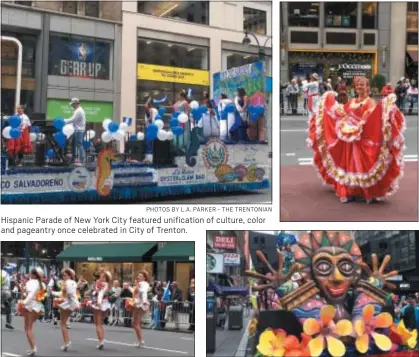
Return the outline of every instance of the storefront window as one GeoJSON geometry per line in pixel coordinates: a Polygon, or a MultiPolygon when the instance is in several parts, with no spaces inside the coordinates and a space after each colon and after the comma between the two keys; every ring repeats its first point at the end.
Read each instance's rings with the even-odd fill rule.
{"type": "Polygon", "coordinates": [[[410,12],[418,12],[418,3],[417,1],[415,2],[407,2],[407,11],[410,12]]]}
{"type": "Polygon", "coordinates": [[[325,26],[328,27],[351,28],[357,28],[357,9],[358,3],[354,2],[324,2],[325,12],[325,26]]]}
{"type": "Polygon", "coordinates": [[[111,43],[92,38],[86,38],[69,35],[51,35],[49,49],[49,74],[53,75],[74,77],[104,79],[110,79],[110,65],[111,43]]]}
{"type": "Polygon", "coordinates": [[[362,2],[362,28],[365,29],[373,29],[377,28],[377,3],[375,2],[362,2]]]}
{"type": "Polygon", "coordinates": [[[138,1],[137,11],[144,14],[162,17],[172,18],[189,22],[207,25],[209,24],[209,1],[179,1],[175,2],[165,1],[138,1]]]}
{"type": "Polygon", "coordinates": [[[244,7],[244,22],[243,27],[244,31],[246,31],[257,34],[262,35],[266,35],[266,28],[267,18],[266,11],[259,10],[250,8],[244,7]]]}
{"type": "MultiPolygon", "coordinates": [[[[242,52],[237,52],[223,50],[223,70],[227,70],[232,68],[239,67],[244,65],[253,63],[261,60],[259,55],[242,52]]],[[[270,76],[271,66],[271,56],[265,55],[264,60],[266,64],[265,67],[266,71],[266,75],[270,76]]]]}
{"type": "Polygon", "coordinates": [[[408,32],[407,35],[407,45],[418,45],[418,32],[408,32]]]}
{"type": "Polygon", "coordinates": [[[91,17],[99,17],[99,1],[86,1],[85,4],[85,15],[91,17]]]}
{"type": "Polygon", "coordinates": [[[289,26],[314,27],[319,27],[319,7],[320,3],[312,2],[288,2],[288,20],[289,26]]]}

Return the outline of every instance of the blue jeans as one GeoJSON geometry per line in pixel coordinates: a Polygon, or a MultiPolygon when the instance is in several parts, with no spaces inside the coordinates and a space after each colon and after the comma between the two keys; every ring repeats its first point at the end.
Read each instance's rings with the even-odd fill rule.
{"type": "Polygon", "coordinates": [[[73,157],[73,161],[74,161],[79,158],[80,162],[85,162],[85,151],[83,145],[84,135],[84,131],[76,131],[74,132],[72,150],[73,157]]]}

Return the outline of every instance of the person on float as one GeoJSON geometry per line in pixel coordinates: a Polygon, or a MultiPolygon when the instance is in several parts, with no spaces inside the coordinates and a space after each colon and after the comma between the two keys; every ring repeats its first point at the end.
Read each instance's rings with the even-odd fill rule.
{"type": "Polygon", "coordinates": [[[232,104],[234,102],[230,99],[229,99],[225,93],[221,93],[221,100],[219,101],[218,108],[218,112],[220,115],[220,137],[222,140],[226,140],[230,138],[231,136],[230,131],[233,126],[235,122],[235,115],[233,112],[222,115],[225,109],[228,104],[232,104]]]}
{"type": "Polygon", "coordinates": [[[42,302],[45,298],[46,294],[46,285],[43,283],[44,271],[39,267],[32,269],[29,279],[25,285],[26,299],[18,301],[18,311],[24,314],[24,327],[26,336],[30,346],[30,350],[27,351],[27,356],[35,356],[37,353],[37,349],[34,336],[32,331],[34,322],[41,316],[44,314],[45,310],[42,302]]]}
{"type": "Polygon", "coordinates": [[[138,347],[144,346],[144,339],[143,332],[141,327],[142,319],[143,314],[148,311],[150,307],[150,303],[148,299],[149,282],[149,277],[147,272],[143,270],[138,273],[137,278],[137,283],[132,291],[133,295],[134,302],[134,306],[132,308],[132,313],[133,317],[132,326],[135,332],[137,340],[135,346],[138,347]]]}
{"type": "Polygon", "coordinates": [[[105,271],[107,272],[101,272],[99,278],[96,282],[93,288],[92,295],[93,299],[89,302],[88,306],[92,307],[94,314],[94,318],[97,336],[98,338],[98,345],[95,347],[101,351],[104,347],[104,335],[103,322],[105,318],[111,307],[109,300],[110,288],[111,290],[110,284],[112,277],[111,272],[105,271]]]}
{"type": "MultiPolygon", "coordinates": [[[[144,132],[146,132],[148,126],[155,123],[155,118],[156,118],[158,114],[158,110],[154,107],[152,97],[150,96],[145,105],[145,122],[146,124],[144,132]]],[[[146,146],[146,151],[145,156],[144,163],[152,163],[153,161],[153,140],[148,140],[146,136],[145,138],[146,146]]]]}
{"type": "Polygon", "coordinates": [[[319,98],[319,81],[318,83],[319,78],[317,73],[312,73],[310,77],[310,82],[308,82],[304,83],[303,87],[303,91],[307,91],[308,101],[307,106],[309,114],[309,121],[317,111],[318,104],[319,98]]]}
{"type": "Polygon", "coordinates": [[[387,97],[390,94],[394,93],[395,90],[394,89],[391,84],[391,82],[388,82],[382,89],[381,94],[383,97],[387,97]]]}
{"type": "Polygon", "coordinates": [[[314,151],[314,163],[324,182],[332,185],[341,202],[345,203],[357,197],[363,197],[368,204],[374,199],[381,199],[396,192],[399,180],[403,173],[403,161],[404,139],[402,133],[405,126],[404,116],[394,103],[396,99],[393,94],[381,100],[377,105],[369,95],[369,81],[364,77],[354,77],[354,84],[358,97],[352,99],[344,105],[338,104],[335,99],[336,92],[329,92],[322,96],[317,113],[310,119],[308,144],[314,151]]]}
{"type": "Polygon", "coordinates": [[[13,330],[14,328],[12,325],[12,315],[11,308],[12,300],[11,281],[9,273],[6,270],[2,269],[1,272],[1,300],[4,305],[5,309],[6,321],[5,328],[13,330]]]}
{"type": "Polygon", "coordinates": [[[31,123],[29,118],[24,112],[24,106],[21,104],[19,104],[16,109],[16,114],[21,120],[20,128],[21,134],[19,138],[15,139],[12,138],[8,140],[7,147],[9,158],[9,162],[14,164],[19,167],[23,167],[23,159],[25,154],[29,154],[33,152],[32,144],[30,138],[30,131],[31,123]]]}
{"type": "Polygon", "coordinates": [[[188,331],[195,331],[195,279],[191,279],[190,284],[189,290],[188,291],[187,302],[190,304],[189,309],[189,321],[190,327],[189,325],[188,331]]]}
{"type": "MultiPolygon", "coordinates": [[[[190,139],[191,135],[191,132],[193,124],[188,119],[188,122],[183,124],[182,123],[178,124],[184,129],[183,134],[179,135],[174,141],[179,149],[186,152],[186,151],[189,146],[190,139]]],[[[173,106],[173,111],[181,113],[184,112],[190,119],[190,109],[189,102],[186,90],[182,89],[179,93],[177,102],[173,106]]]]}
{"type": "Polygon", "coordinates": [[[72,312],[76,310],[79,306],[79,302],[77,296],[77,284],[75,280],[75,271],[69,268],[64,268],[61,272],[63,279],[63,284],[61,292],[52,292],[52,295],[57,297],[53,302],[54,307],[58,307],[60,312],[60,325],[63,338],[64,344],[60,349],[65,352],[70,348],[71,343],[67,326],[67,322],[72,312]]]}
{"type": "Polygon", "coordinates": [[[86,127],[86,117],[84,109],[80,106],[80,100],[77,98],[72,98],[70,105],[74,110],[73,116],[69,119],[65,119],[65,124],[73,124],[75,130],[73,136],[72,148],[73,162],[78,166],[84,165],[85,159],[85,151],[83,145],[84,138],[86,127]]]}
{"type": "Polygon", "coordinates": [[[217,109],[214,101],[209,96],[208,92],[204,91],[203,96],[201,101],[201,105],[207,107],[208,111],[202,115],[201,119],[197,122],[196,126],[202,130],[203,137],[207,139],[213,137],[220,137],[220,127],[219,120],[217,116],[217,109]]]}
{"type": "Polygon", "coordinates": [[[246,130],[248,126],[248,112],[247,114],[248,98],[246,92],[244,88],[239,88],[237,91],[236,96],[234,100],[234,104],[236,108],[235,119],[234,125],[230,128],[229,132],[235,141],[247,141],[248,139],[246,130]]]}

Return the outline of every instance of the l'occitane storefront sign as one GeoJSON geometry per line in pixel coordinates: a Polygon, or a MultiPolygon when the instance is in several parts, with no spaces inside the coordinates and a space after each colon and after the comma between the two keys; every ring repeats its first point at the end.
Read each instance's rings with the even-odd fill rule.
{"type": "Polygon", "coordinates": [[[137,78],[141,80],[147,80],[165,82],[188,84],[201,85],[205,86],[209,86],[209,71],[202,70],[198,70],[176,67],[163,66],[138,63],[137,66],[137,78]]]}

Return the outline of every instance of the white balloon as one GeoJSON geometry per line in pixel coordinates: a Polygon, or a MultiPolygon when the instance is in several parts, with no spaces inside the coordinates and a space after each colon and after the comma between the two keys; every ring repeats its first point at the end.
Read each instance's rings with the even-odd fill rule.
{"type": "Polygon", "coordinates": [[[199,103],[195,100],[190,103],[190,107],[191,109],[195,109],[199,108],[199,103]]]}
{"type": "Polygon", "coordinates": [[[10,132],[12,128],[9,126],[8,126],[4,128],[2,134],[3,132],[3,136],[7,139],[10,139],[11,138],[10,133],[10,132]]]}
{"type": "Polygon", "coordinates": [[[167,139],[165,140],[173,140],[173,138],[174,136],[172,131],[168,131],[170,132],[167,132],[167,139]]]}
{"type": "Polygon", "coordinates": [[[87,138],[87,140],[91,140],[95,138],[94,137],[96,136],[96,134],[94,130],[88,130],[86,134],[87,138]]]}
{"type": "Polygon", "coordinates": [[[156,120],[155,123],[159,129],[163,129],[164,125],[164,124],[163,120],[156,120]]]}
{"type": "Polygon", "coordinates": [[[189,119],[187,114],[185,113],[181,113],[180,115],[179,113],[178,120],[181,123],[186,123],[188,120],[189,119]]]}
{"type": "Polygon", "coordinates": [[[37,136],[37,139],[42,141],[43,140],[45,139],[45,134],[41,133],[40,132],[37,136]]]}
{"type": "Polygon", "coordinates": [[[101,138],[103,142],[108,143],[112,140],[112,134],[108,131],[106,131],[102,133],[101,138]]]}
{"type": "Polygon", "coordinates": [[[124,132],[127,128],[128,130],[128,124],[126,122],[122,122],[121,124],[120,122],[119,128],[120,130],[124,130],[124,132]]]}
{"type": "Polygon", "coordinates": [[[142,132],[138,132],[137,135],[137,139],[141,141],[144,140],[144,133],[142,132]]]}
{"type": "Polygon", "coordinates": [[[124,131],[120,129],[115,133],[113,134],[113,138],[119,141],[124,140],[125,136],[125,131],[124,131]]]}
{"type": "Polygon", "coordinates": [[[166,135],[166,131],[162,130],[159,130],[157,137],[160,141],[165,141],[167,137],[166,135]]]}
{"type": "Polygon", "coordinates": [[[108,129],[109,124],[113,121],[112,120],[108,118],[107,118],[103,121],[102,125],[105,131],[109,130],[108,129]]]}
{"type": "Polygon", "coordinates": [[[63,132],[66,137],[69,138],[70,138],[72,134],[73,135],[75,130],[73,124],[66,124],[63,128],[63,132]]]}
{"type": "Polygon", "coordinates": [[[31,141],[35,141],[37,137],[37,134],[35,133],[30,133],[30,139],[31,141]]]}

